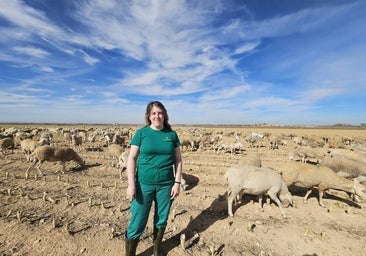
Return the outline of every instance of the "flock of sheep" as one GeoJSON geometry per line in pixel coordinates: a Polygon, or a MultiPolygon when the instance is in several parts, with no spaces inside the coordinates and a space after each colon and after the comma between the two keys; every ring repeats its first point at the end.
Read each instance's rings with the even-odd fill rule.
{"type": "MultiPolygon", "coordinates": [[[[251,132],[245,135],[238,133],[215,133],[193,129],[188,132],[183,129],[178,130],[181,141],[183,153],[187,150],[200,152],[206,150],[221,154],[243,154],[240,162],[232,165],[226,172],[224,177],[227,184],[228,214],[233,217],[233,204],[242,198],[243,194],[258,195],[260,207],[262,211],[262,197],[267,194],[278,206],[282,215],[286,217],[284,209],[293,203],[289,188],[293,185],[307,189],[304,201],[305,203],[313,188],[319,189],[319,204],[324,206],[323,197],[325,190],[337,190],[344,191],[350,195],[354,201],[366,200],[366,161],[365,138],[356,140],[348,138],[300,138],[296,136],[275,136],[270,134],[251,132]],[[289,153],[288,160],[275,167],[263,167],[260,155],[244,154],[246,144],[248,148],[255,148],[267,147],[271,150],[275,150],[291,141],[296,145],[295,151],[289,153]]],[[[128,142],[134,132],[135,128],[112,129],[66,129],[62,128],[52,129],[33,129],[3,128],[0,132],[0,152],[3,158],[10,151],[19,148],[24,152],[26,161],[30,162],[26,172],[26,177],[30,176],[29,171],[35,167],[40,175],[44,175],[40,167],[45,161],[54,162],[61,162],[63,174],[65,170],[65,162],[74,161],[81,166],[85,167],[85,162],[78,152],[82,150],[99,150],[105,148],[112,159],[112,165],[117,166],[121,175],[126,166],[126,162],[128,154],[128,142]],[[55,135],[64,139],[62,140],[54,140],[55,135]]]]}

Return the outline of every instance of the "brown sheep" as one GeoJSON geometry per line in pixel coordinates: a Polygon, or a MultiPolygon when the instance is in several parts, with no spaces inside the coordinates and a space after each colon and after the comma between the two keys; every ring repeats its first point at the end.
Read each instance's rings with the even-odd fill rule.
{"type": "Polygon", "coordinates": [[[287,162],[280,165],[277,169],[280,174],[285,182],[287,186],[294,185],[301,187],[307,188],[308,190],[304,198],[304,202],[306,203],[308,197],[312,191],[313,187],[317,187],[319,192],[319,203],[321,206],[325,206],[322,200],[323,198],[324,192],[330,189],[338,190],[347,192],[360,197],[363,199],[366,199],[365,190],[364,186],[354,181],[349,180],[336,174],[333,170],[325,166],[319,166],[298,162],[287,162]]]}
{"type": "Polygon", "coordinates": [[[44,146],[40,146],[35,149],[32,155],[33,160],[31,164],[27,170],[26,171],[26,176],[28,176],[29,170],[35,166],[37,163],[37,169],[40,175],[42,175],[42,172],[40,168],[41,166],[45,161],[54,162],[60,161],[62,164],[62,173],[65,173],[65,162],[71,161],[72,160],[76,162],[81,166],[84,166],[85,164],[83,160],[72,148],[64,147],[59,147],[61,148],[45,145],[44,146]]]}

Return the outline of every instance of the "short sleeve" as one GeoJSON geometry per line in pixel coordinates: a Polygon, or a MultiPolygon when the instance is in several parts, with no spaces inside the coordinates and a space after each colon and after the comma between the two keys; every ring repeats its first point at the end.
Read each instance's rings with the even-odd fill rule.
{"type": "Polygon", "coordinates": [[[140,148],[141,144],[142,133],[140,128],[139,130],[137,130],[135,134],[132,138],[130,144],[131,145],[139,146],[140,148]]]}

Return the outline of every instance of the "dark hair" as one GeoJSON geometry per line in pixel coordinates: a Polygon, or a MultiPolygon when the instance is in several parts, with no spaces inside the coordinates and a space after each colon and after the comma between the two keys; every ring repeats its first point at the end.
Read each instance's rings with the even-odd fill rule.
{"type": "Polygon", "coordinates": [[[151,125],[151,123],[150,118],[149,120],[151,110],[153,106],[160,108],[163,112],[164,118],[164,127],[170,129],[171,129],[171,127],[169,123],[168,124],[169,119],[168,114],[166,109],[162,103],[158,101],[153,101],[149,102],[146,108],[145,119],[145,121],[147,126],[151,125]]]}

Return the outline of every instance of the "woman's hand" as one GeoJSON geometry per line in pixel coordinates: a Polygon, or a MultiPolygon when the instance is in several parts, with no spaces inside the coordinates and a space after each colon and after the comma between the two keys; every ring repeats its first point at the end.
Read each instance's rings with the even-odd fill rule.
{"type": "Polygon", "coordinates": [[[127,193],[126,191],[127,197],[127,199],[130,201],[128,202],[132,202],[132,201],[135,197],[135,193],[136,191],[135,186],[129,185],[127,188],[127,193]]]}
{"type": "Polygon", "coordinates": [[[180,184],[178,183],[174,183],[174,184],[171,190],[171,199],[173,199],[177,197],[179,195],[180,191],[180,184]]]}

